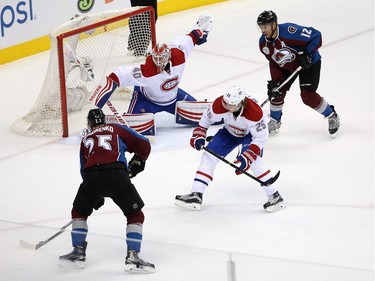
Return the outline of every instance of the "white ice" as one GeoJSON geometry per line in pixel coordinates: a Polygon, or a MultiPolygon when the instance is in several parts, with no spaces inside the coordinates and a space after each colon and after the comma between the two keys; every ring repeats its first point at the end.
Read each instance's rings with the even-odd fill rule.
{"type": "MultiPolygon", "coordinates": [[[[192,149],[188,143],[192,128],[175,125],[172,116],[161,114],[156,118],[157,134],[145,171],[133,180],[146,204],[142,257],[156,265],[156,272],[149,275],[130,275],[123,271],[125,252],[125,219],[111,199],[90,217],[86,268],[82,270],[67,270],[57,267],[58,256],[71,251],[70,233],[66,232],[37,251],[27,250],[19,246],[20,238],[35,243],[52,235],[70,219],[71,204],[80,183],[78,154],[79,142],[78,129],[72,131],[70,138],[21,136],[11,130],[11,123],[29,110],[38,96],[47,69],[49,51],[0,66],[1,103],[0,188],[0,281],[49,280],[112,280],[207,281],[242,280],[287,281],[312,280],[369,281],[374,279],[374,6],[373,0],[350,1],[266,0],[233,0],[160,17],[157,23],[157,41],[170,42],[174,37],[189,31],[200,14],[209,13],[215,16],[215,23],[207,44],[197,47],[190,57],[181,87],[199,99],[212,100],[234,84],[241,84],[261,102],[266,98],[266,82],[269,78],[267,63],[258,49],[259,31],[255,23],[257,15],[265,9],[273,9],[282,23],[288,21],[318,28],[323,34],[321,81],[318,92],[335,106],[341,118],[342,126],[336,139],[329,138],[327,120],[301,103],[297,82],[288,94],[280,134],[270,138],[265,151],[265,161],[274,172],[282,171],[277,185],[288,206],[285,210],[270,214],[263,211],[262,205],[267,199],[264,191],[251,179],[245,176],[236,176],[232,168],[222,162],[218,164],[214,180],[204,195],[203,211],[197,212],[182,209],[174,205],[174,195],[189,193],[201,153],[192,149]],[[228,274],[228,261],[234,262],[233,275],[228,274]]],[[[71,118],[77,129],[85,126],[87,108],[71,118]]],[[[127,105],[119,104],[124,112],[127,105]]],[[[219,128],[212,127],[210,134],[219,128]]],[[[234,153],[227,158],[234,160],[234,153]]],[[[263,109],[268,114],[268,105],[263,109]]]]}

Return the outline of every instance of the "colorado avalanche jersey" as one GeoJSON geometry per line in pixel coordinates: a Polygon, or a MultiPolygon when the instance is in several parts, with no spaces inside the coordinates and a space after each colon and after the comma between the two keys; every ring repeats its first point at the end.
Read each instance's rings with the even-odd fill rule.
{"type": "Polygon", "coordinates": [[[267,39],[263,34],[260,38],[259,43],[260,50],[270,62],[271,74],[275,68],[287,69],[289,72],[293,72],[299,65],[297,58],[297,53],[306,50],[312,57],[312,64],[316,63],[321,57],[318,51],[322,44],[322,38],[320,32],[312,27],[301,26],[293,23],[285,23],[281,24],[278,24],[278,36],[273,39],[267,39]]]}
{"type": "Polygon", "coordinates": [[[82,139],[80,149],[81,175],[83,170],[96,165],[107,164],[117,162],[123,162],[127,167],[127,163],[124,152],[135,153],[142,160],[146,160],[150,153],[151,147],[148,139],[128,127],[115,124],[107,124],[107,125],[96,128],[82,139]]]}
{"type": "Polygon", "coordinates": [[[176,100],[178,87],[181,80],[185,67],[186,58],[190,55],[194,47],[196,39],[189,35],[178,37],[171,45],[171,56],[170,69],[169,73],[164,70],[157,74],[157,68],[152,59],[151,54],[147,57],[145,62],[142,66],[132,67],[123,66],[118,68],[113,72],[119,77],[120,86],[140,86],[142,91],[146,98],[147,98],[152,102],[159,105],[170,105],[176,100]]]}
{"type": "Polygon", "coordinates": [[[232,113],[226,110],[223,105],[223,96],[220,96],[204,111],[200,120],[199,125],[207,129],[211,125],[224,119],[224,126],[232,136],[237,137],[244,137],[249,134],[251,134],[252,138],[251,144],[255,145],[260,149],[255,153],[259,153],[263,149],[266,144],[269,134],[263,112],[259,105],[253,100],[246,97],[244,103],[238,116],[237,117],[232,113]]]}

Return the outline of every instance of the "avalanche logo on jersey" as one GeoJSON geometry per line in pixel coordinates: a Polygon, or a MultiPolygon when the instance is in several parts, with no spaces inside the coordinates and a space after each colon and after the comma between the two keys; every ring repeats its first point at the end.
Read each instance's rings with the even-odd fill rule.
{"type": "Polygon", "coordinates": [[[177,87],[179,83],[178,78],[179,78],[177,75],[176,77],[166,80],[161,86],[161,90],[166,91],[172,90],[173,88],[177,87]]]}
{"type": "Polygon", "coordinates": [[[272,55],[272,59],[281,67],[283,67],[285,64],[290,62],[294,60],[296,56],[293,52],[292,52],[287,48],[283,47],[279,50],[275,48],[274,50],[274,54],[272,55]]]}

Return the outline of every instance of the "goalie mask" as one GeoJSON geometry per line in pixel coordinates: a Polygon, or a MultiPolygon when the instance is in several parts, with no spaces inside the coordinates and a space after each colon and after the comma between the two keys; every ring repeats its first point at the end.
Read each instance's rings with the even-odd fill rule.
{"type": "Polygon", "coordinates": [[[170,60],[171,58],[171,52],[169,47],[165,44],[160,44],[162,45],[156,44],[152,51],[152,57],[153,61],[157,67],[157,72],[159,73],[163,70],[170,60]]]}
{"type": "Polygon", "coordinates": [[[88,114],[87,119],[87,123],[88,127],[92,129],[95,126],[103,124],[106,124],[105,119],[105,115],[101,109],[97,108],[95,109],[91,109],[88,114]]]}
{"type": "Polygon", "coordinates": [[[246,91],[239,86],[235,85],[229,88],[223,96],[223,100],[222,103],[225,109],[231,112],[235,112],[239,110],[243,104],[243,102],[246,96],[246,91]]]}

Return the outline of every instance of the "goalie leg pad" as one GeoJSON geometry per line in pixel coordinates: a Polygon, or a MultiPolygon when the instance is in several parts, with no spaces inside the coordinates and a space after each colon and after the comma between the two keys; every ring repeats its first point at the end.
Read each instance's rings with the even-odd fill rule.
{"type": "Polygon", "coordinates": [[[198,101],[178,101],[176,105],[176,111],[175,115],[177,124],[196,125],[198,125],[200,119],[204,111],[211,103],[212,102],[198,101]]]}
{"type": "Polygon", "coordinates": [[[67,91],[67,104],[68,112],[72,112],[81,110],[83,106],[84,106],[88,96],[89,96],[89,92],[85,86],[79,86],[81,87],[72,88],[68,88],[67,91]]]}
{"type": "MultiPolygon", "coordinates": [[[[122,117],[131,128],[141,134],[147,136],[154,136],[156,132],[154,120],[154,114],[150,113],[143,113],[141,114],[123,114],[122,117]]],[[[106,115],[106,123],[117,123],[118,125],[118,121],[114,115],[106,115]]]]}
{"type": "MultiPolygon", "coordinates": [[[[197,126],[200,120],[203,113],[206,109],[208,106],[212,104],[212,102],[202,101],[178,101],[176,104],[176,113],[175,111],[176,123],[179,124],[192,125],[197,126]]],[[[215,125],[221,124],[224,122],[219,122],[212,124],[215,125]]]]}

